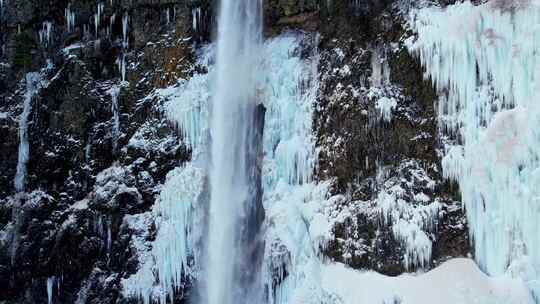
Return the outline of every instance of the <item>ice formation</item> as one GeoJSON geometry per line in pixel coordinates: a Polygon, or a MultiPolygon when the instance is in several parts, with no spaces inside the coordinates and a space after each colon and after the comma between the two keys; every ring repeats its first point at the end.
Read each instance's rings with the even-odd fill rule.
{"type": "Polygon", "coordinates": [[[47,278],[47,292],[48,304],[52,304],[53,302],[53,291],[54,285],[56,281],[56,279],[54,276],[52,277],[47,278]]]}
{"type": "Polygon", "coordinates": [[[15,190],[19,192],[24,190],[26,180],[27,166],[29,155],[28,130],[28,125],[32,108],[32,99],[39,90],[40,88],[41,77],[39,73],[32,72],[27,74],[26,75],[26,91],[24,97],[23,111],[19,121],[19,145],[17,169],[14,181],[15,190]]]}
{"type": "Polygon", "coordinates": [[[51,40],[52,26],[52,22],[48,21],[44,21],[42,25],[42,29],[38,32],[40,42],[42,45],[46,45],[46,46],[50,44],[51,40]]]}
{"type": "Polygon", "coordinates": [[[319,262],[318,258],[319,248],[324,242],[330,227],[319,210],[326,198],[328,183],[318,184],[311,180],[316,159],[315,148],[311,125],[316,95],[318,91],[318,54],[314,51],[308,59],[301,59],[299,55],[303,39],[314,39],[310,45],[315,48],[317,38],[291,34],[267,41],[265,45],[264,64],[267,72],[264,79],[266,115],[264,133],[263,183],[266,233],[263,279],[266,285],[269,303],[286,303],[298,291],[311,282],[306,276],[316,276],[315,268],[319,262]]]}
{"type": "Polygon", "coordinates": [[[371,64],[372,74],[370,79],[371,81],[371,86],[376,87],[380,87],[386,85],[390,83],[390,68],[384,51],[380,48],[375,47],[372,51],[371,60],[371,64]]]}
{"type": "Polygon", "coordinates": [[[124,54],[120,54],[117,59],[116,62],[116,63],[121,75],[121,81],[124,82],[126,81],[126,55],[124,54]]]}
{"type": "Polygon", "coordinates": [[[117,17],[116,13],[113,13],[110,18],[109,23],[109,25],[107,31],[108,36],[111,36],[112,34],[112,29],[116,21],[116,15],[117,17]]]}
{"type": "Polygon", "coordinates": [[[156,218],[158,233],[155,241],[150,246],[150,252],[145,254],[146,249],[140,250],[146,257],[136,274],[123,281],[124,294],[141,298],[146,303],[156,302],[163,304],[181,288],[185,282],[198,276],[202,255],[201,240],[203,232],[206,203],[202,197],[205,190],[205,182],[207,173],[205,152],[208,148],[208,110],[210,103],[210,78],[213,73],[211,62],[214,55],[215,47],[211,45],[201,48],[196,63],[208,69],[209,73],[194,74],[189,80],[180,80],[177,85],[155,91],[149,98],[157,97],[165,101],[166,116],[179,127],[184,143],[193,150],[191,162],[170,172],[164,185],[157,203],[152,210],[156,218]]]}
{"type": "Polygon", "coordinates": [[[75,11],[74,13],[71,9],[71,4],[68,4],[68,6],[65,10],[65,16],[67,31],[69,32],[73,31],[75,24],[75,11]]]}
{"type": "MultiPolygon", "coordinates": [[[[528,293],[520,281],[507,278],[490,278],[482,274],[470,259],[452,260],[430,272],[419,276],[406,275],[395,278],[347,269],[344,265],[325,262],[320,253],[332,235],[333,219],[326,213],[339,197],[328,197],[329,182],[314,182],[312,176],[317,156],[311,125],[318,84],[318,55],[314,50],[308,58],[301,57],[303,47],[317,45],[316,38],[303,34],[289,33],[266,41],[261,51],[261,69],[266,72],[257,76],[258,98],[266,108],[263,137],[262,174],[265,239],[263,270],[261,276],[268,303],[394,303],[433,303],[441,300],[445,303],[500,303],[511,304],[532,303],[528,293]]],[[[164,304],[182,286],[185,276],[207,278],[207,274],[202,275],[200,267],[205,258],[201,251],[202,226],[208,218],[205,193],[207,172],[215,169],[207,168],[211,129],[221,125],[209,116],[213,95],[214,87],[221,76],[213,61],[216,55],[215,46],[202,47],[197,64],[208,73],[195,73],[187,80],[181,80],[174,86],[156,91],[153,96],[164,98],[166,116],[177,125],[185,144],[193,150],[192,161],[169,173],[153,212],[157,219],[158,229],[156,240],[150,245],[137,240],[144,253],[138,273],[123,281],[124,292],[144,299],[145,304],[154,301],[164,304]]],[[[431,241],[429,237],[439,212],[438,201],[430,202],[420,194],[415,198],[420,204],[414,208],[400,196],[400,188],[388,186],[380,193],[375,206],[383,222],[391,227],[395,237],[405,245],[404,262],[407,267],[422,267],[431,261],[431,241]]],[[[490,116],[489,125],[483,126],[486,141],[497,142],[504,147],[493,160],[505,164],[512,163],[515,154],[531,153],[526,149],[508,143],[527,142],[531,136],[523,137],[512,129],[522,129],[532,116],[517,107],[508,112],[490,116]]],[[[448,157],[443,160],[447,175],[463,179],[467,146],[450,147],[448,157]]],[[[376,86],[384,86],[386,72],[375,63],[373,81],[376,86]]],[[[218,299],[226,285],[219,287],[222,282],[206,283],[212,291],[208,298],[218,299]]],[[[130,225],[137,227],[147,225],[147,216],[129,219],[130,225]]],[[[225,257],[233,255],[229,247],[211,249],[225,257]]],[[[510,270],[517,272],[525,269],[514,263],[510,270]]],[[[465,115],[456,115],[455,119],[466,119],[465,115]]],[[[445,81],[457,82],[466,80],[453,80],[453,76],[445,81]]],[[[223,281],[224,277],[217,275],[213,279],[223,281]]],[[[475,207],[468,203],[468,211],[475,207]]],[[[442,43],[436,42],[435,47],[441,47],[442,43]]],[[[228,302],[220,298],[218,303],[228,302]]],[[[523,155],[518,163],[523,164],[523,155]]],[[[455,48],[462,45],[457,42],[455,48]]]]}
{"type": "Polygon", "coordinates": [[[194,31],[198,31],[201,23],[201,17],[202,9],[199,7],[197,7],[192,9],[192,28],[194,31]]]}
{"type": "Polygon", "coordinates": [[[377,101],[376,105],[376,109],[379,110],[381,116],[384,121],[390,121],[392,116],[392,112],[397,106],[397,100],[392,97],[382,97],[377,101]]]}
{"type": "Polygon", "coordinates": [[[96,39],[99,35],[99,28],[101,21],[101,16],[103,12],[104,8],[104,4],[100,2],[97,4],[97,8],[96,13],[94,16],[94,20],[96,39]]]}
{"type": "Polygon", "coordinates": [[[540,146],[538,130],[540,119],[540,107],[538,103],[540,84],[540,3],[536,1],[495,1],[476,6],[467,1],[444,9],[433,7],[422,9],[411,15],[411,26],[418,36],[407,41],[410,50],[419,56],[428,76],[441,93],[439,104],[439,120],[443,130],[459,139],[459,145],[449,146],[443,164],[445,175],[458,181],[466,208],[469,225],[474,240],[475,256],[482,268],[492,275],[507,273],[522,277],[536,294],[540,297],[540,234],[540,221],[539,189],[540,177],[540,146]]]}
{"type": "MultiPolygon", "coordinates": [[[[383,189],[380,190],[375,201],[376,205],[376,212],[378,212],[382,220],[382,224],[390,227],[396,240],[401,243],[405,251],[403,258],[403,264],[407,270],[424,269],[430,265],[432,252],[432,242],[430,234],[435,232],[441,206],[437,200],[431,202],[429,197],[421,192],[414,196],[412,200],[403,197],[405,192],[400,183],[404,182],[412,184],[421,184],[421,182],[427,182],[427,187],[431,189],[435,184],[419,166],[412,162],[405,167],[415,180],[409,180],[400,177],[399,181],[391,179],[384,182],[383,189]]],[[[379,175],[384,175],[384,170],[380,169],[379,175]]]]}
{"type": "MultiPolygon", "coordinates": [[[[138,297],[146,304],[156,301],[161,304],[166,304],[168,300],[172,301],[177,289],[183,287],[186,278],[191,279],[196,275],[196,268],[199,263],[198,259],[201,255],[200,250],[197,246],[203,232],[203,209],[200,205],[204,188],[205,178],[204,170],[195,167],[191,162],[184,166],[175,169],[168,174],[158,199],[152,211],[156,221],[158,232],[150,252],[141,264],[137,273],[122,281],[124,293],[128,295],[138,297]]],[[[144,219],[134,219],[135,226],[146,226],[144,219]]],[[[137,247],[144,247],[142,243],[137,247]]],[[[138,252],[145,252],[144,248],[138,252]]]]}
{"type": "Polygon", "coordinates": [[[201,48],[198,53],[197,58],[196,65],[208,71],[205,73],[196,73],[188,80],[180,79],[176,86],[160,90],[156,93],[162,98],[168,101],[165,105],[167,116],[172,122],[176,124],[180,131],[185,144],[197,152],[205,147],[208,142],[209,122],[209,107],[211,92],[211,80],[214,68],[212,62],[215,55],[215,45],[209,45],[201,48]]]}
{"type": "Polygon", "coordinates": [[[120,118],[118,100],[119,95],[120,91],[120,87],[115,85],[111,87],[111,88],[108,92],[111,97],[111,111],[113,115],[112,119],[113,121],[112,133],[113,141],[113,149],[116,151],[119,135],[120,137],[120,118]]]}
{"type": "Polygon", "coordinates": [[[392,117],[392,111],[396,109],[397,105],[397,100],[392,96],[386,96],[389,95],[384,92],[391,89],[390,74],[390,69],[386,55],[384,50],[380,47],[376,47],[372,50],[371,61],[371,65],[372,73],[370,79],[370,96],[376,97],[376,102],[375,107],[378,111],[382,120],[385,121],[390,121],[392,117]]]}
{"type": "Polygon", "coordinates": [[[129,20],[129,16],[127,12],[123,14],[122,21],[122,44],[124,49],[126,49],[129,47],[128,34],[129,20]]]}

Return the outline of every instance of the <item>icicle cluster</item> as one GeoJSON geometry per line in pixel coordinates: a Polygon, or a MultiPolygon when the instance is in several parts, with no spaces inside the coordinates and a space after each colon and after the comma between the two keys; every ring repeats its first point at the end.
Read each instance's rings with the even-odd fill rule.
{"type": "Polygon", "coordinates": [[[166,111],[168,118],[178,126],[185,144],[197,151],[205,148],[208,143],[207,139],[209,130],[209,107],[211,87],[210,81],[213,73],[212,59],[215,54],[215,47],[211,45],[202,48],[199,54],[196,64],[208,71],[207,73],[196,73],[188,80],[179,80],[177,86],[160,91],[160,95],[165,99],[170,101],[166,105],[166,111]]]}
{"type": "Polygon", "coordinates": [[[448,147],[443,163],[445,176],[458,180],[466,208],[470,229],[474,239],[475,255],[481,266],[491,274],[513,273],[527,280],[535,292],[540,295],[539,271],[540,267],[540,201],[540,133],[540,106],[538,102],[540,85],[540,3],[536,1],[494,1],[477,6],[467,2],[451,6],[446,9],[434,8],[424,8],[411,16],[411,26],[417,34],[417,39],[408,40],[410,50],[419,55],[428,75],[442,95],[439,105],[440,124],[448,133],[461,139],[463,145],[448,147]]]}
{"type": "Polygon", "coordinates": [[[101,16],[103,12],[104,8],[104,4],[100,2],[100,3],[97,4],[97,9],[95,14],[94,15],[94,20],[95,30],[96,40],[99,36],[99,28],[101,21],[101,16]]]}
{"type": "Polygon", "coordinates": [[[38,32],[40,43],[43,45],[49,45],[51,40],[52,26],[52,22],[47,21],[42,23],[42,29],[38,32]]]}
{"type": "Polygon", "coordinates": [[[65,10],[65,17],[67,29],[68,33],[69,32],[73,31],[75,24],[75,11],[74,13],[71,9],[71,4],[68,4],[68,6],[65,10]]]}
{"type": "Polygon", "coordinates": [[[376,47],[372,50],[371,61],[371,65],[372,73],[370,79],[370,87],[369,96],[375,100],[375,107],[378,111],[381,119],[384,121],[390,121],[392,117],[392,112],[397,108],[397,101],[392,91],[393,87],[391,86],[390,75],[391,71],[389,66],[387,57],[384,50],[380,47],[376,47]]]}
{"type": "Polygon", "coordinates": [[[403,257],[403,264],[407,270],[412,270],[418,268],[423,269],[429,265],[431,261],[432,249],[432,242],[427,233],[431,232],[435,232],[436,224],[439,215],[440,205],[438,200],[424,205],[425,199],[430,200],[425,195],[415,198],[416,202],[405,201],[401,196],[404,190],[396,185],[388,189],[384,190],[380,192],[376,200],[377,206],[384,225],[390,225],[395,239],[401,243],[405,249],[405,253],[403,257]],[[418,204],[418,206],[413,205],[418,204]]]}
{"type": "Polygon", "coordinates": [[[122,282],[124,293],[130,296],[138,297],[146,304],[156,301],[161,304],[174,302],[175,291],[183,287],[184,278],[192,278],[198,260],[190,261],[190,257],[196,259],[201,255],[196,246],[201,237],[203,226],[203,208],[199,205],[204,187],[205,175],[203,170],[189,163],[182,167],[177,168],[170,172],[154,207],[153,212],[156,222],[158,232],[151,251],[152,259],[147,259],[144,264],[140,266],[138,272],[122,282]]]}
{"type": "Polygon", "coordinates": [[[168,300],[172,301],[175,291],[183,287],[184,279],[193,279],[197,274],[199,267],[198,259],[201,255],[199,244],[203,231],[204,208],[201,196],[204,190],[206,174],[204,168],[198,167],[199,162],[204,164],[205,155],[198,152],[206,150],[208,127],[208,111],[210,95],[210,79],[213,71],[210,63],[214,54],[215,48],[211,45],[202,48],[199,54],[197,64],[207,69],[209,73],[194,74],[189,80],[180,80],[176,86],[158,90],[151,97],[158,96],[165,101],[165,109],[167,117],[178,126],[185,144],[193,149],[191,162],[170,172],[162,189],[158,200],[153,209],[154,216],[157,217],[158,231],[156,239],[152,244],[151,257],[141,266],[136,274],[123,281],[124,294],[141,298],[146,304],[155,301],[161,304],[165,304],[168,300]]]}
{"type": "Polygon", "coordinates": [[[263,139],[264,156],[263,161],[263,202],[266,214],[265,222],[267,226],[263,279],[268,289],[268,303],[300,303],[293,299],[297,292],[309,289],[316,279],[320,242],[328,228],[318,209],[326,199],[327,184],[317,184],[312,181],[313,168],[316,162],[316,157],[311,125],[318,86],[318,54],[314,53],[307,59],[302,59],[299,55],[303,38],[308,40],[307,36],[290,34],[272,39],[265,43],[264,58],[264,68],[266,72],[261,82],[262,93],[266,112],[263,139]]]}
{"type": "Polygon", "coordinates": [[[264,65],[265,73],[261,84],[263,94],[262,99],[266,108],[266,116],[264,130],[264,172],[265,186],[269,187],[281,180],[289,184],[294,185],[309,182],[315,165],[314,140],[312,133],[312,122],[313,104],[315,100],[318,88],[317,69],[317,57],[308,63],[294,54],[299,45],[299,37],[291,35],[270,40],[265,44],[264,65]]]}
{"type": "Polygon", "coordinates": [[[196,33],[199,29],[202,21],[202,11],[201,7],[196,7],[192,9],[192,28],[196,33]]]}
{"type": "Polygon", "coordinates": [[[126,63],[125,54],[120,54],[116,61],[117,66],[121,74],[121,81],[124,82],[126,81],[126,63]]]}

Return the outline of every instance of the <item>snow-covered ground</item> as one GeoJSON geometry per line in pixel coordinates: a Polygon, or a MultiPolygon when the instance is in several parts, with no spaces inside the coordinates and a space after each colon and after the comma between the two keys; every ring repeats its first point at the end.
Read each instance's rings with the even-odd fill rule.
{"type": "Polygon", "coordinates": [[[505,277],[492,278],[482,273],[472,259],[452,259],[429,272],[418,275],[404,275],[397,277],[389,277],[373,272],[362,272],[350,269],[341,264],[329,264],[322,266],[322,288],[331,295],[339,299],[336,303],[359,304],[370,304],[374,303],[389,304],[470,304],[474,303],[481,304],[518,304],[533,303],[526,285],[521,281],[505,277]]]}

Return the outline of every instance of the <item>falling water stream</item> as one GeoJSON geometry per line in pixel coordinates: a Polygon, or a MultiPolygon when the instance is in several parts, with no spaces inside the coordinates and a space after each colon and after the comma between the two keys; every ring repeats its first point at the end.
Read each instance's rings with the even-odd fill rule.
{"type": "Polygon", "coordinates": [[[211,115],[211,158],[210,181],[210,204],[205,268],[207,281],[201,293],[202,303],[213,304],[252,303],[258,302],[249,300],[258,289],[253,286],[257,265],[257,253],[261,247],[257,245],[256,233],[262,219],[260,203],[260,170],[257,164],[262,125],[261,113],[256,94],[257,72],[260,51],[262,47],[262,6],[260,0],[222,0],[220,9],[217,45],[216,81],[213,95],[211,115]]]}

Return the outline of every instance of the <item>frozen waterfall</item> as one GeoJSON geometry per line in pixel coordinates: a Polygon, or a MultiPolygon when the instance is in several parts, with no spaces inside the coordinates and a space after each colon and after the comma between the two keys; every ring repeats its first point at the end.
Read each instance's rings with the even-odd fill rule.
{"type": "Polygon", "coordinates": [[[417,34],[417,39],[408,40],[409,48],[418,55],[426,69],[427,74],[441,93],[439,105],[439,119],[442,130],[457,139],[454,145],[447,146],[443,163],[444,175],[459,182],[472,236],[474,240],[475,256],[481,267],[491,275],[510,274],[527,282],[538,298],[540,294],[540,223],[538,219],[540,215],[540,133],[540,107],[538,102],[540,85],[540,1],[494,1],[476,6],[468,2],[454,5],[447,8],[425,8],[412,15],[411,25],[417,34]]]}
{"type": "Polygon", "coordinates": [[[29,157],[28,128],[28,124],[30,117],[32,106],[32,99],[39,89],[41,79],[39,73],[28,73],[26,76],[26,91],[24,97],[23,111],[19,121],[19,144],[18,161],[16,173],[14,181],[15,189],[20,192],[24,190],[26,181],[27,165],[29,157]]]}

